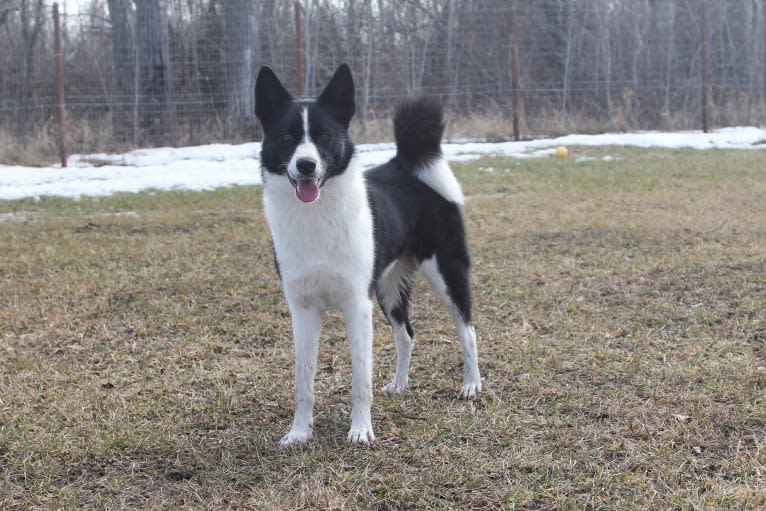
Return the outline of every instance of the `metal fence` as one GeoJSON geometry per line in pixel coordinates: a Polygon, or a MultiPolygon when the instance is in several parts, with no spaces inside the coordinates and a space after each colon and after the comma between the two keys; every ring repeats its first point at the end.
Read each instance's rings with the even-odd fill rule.
{"type": "MultiPolygon", "coordinates": [[[[73,149],[81,151],[130,146],[252,140],[259,130],[253,114],[253,85],[260,65],[272,66],[291,91],[315,95],[342,61],[352,66],[357,86],[357,131],[361,133],[376,119],[386,118],[395,104],[407,96],[424,95],[440,98],[452,118],[483,119],[497,123],[491,131],[501,138],[513,136],[512,117],[517,115],[521,137],[564,132],[633,129],[671,129],[701,127],[703,98],[708,99],[711,126],[766,123],[766,0],[300,0],[94,0],[86,4],[70,1],[62,6],[61,33],[66,104],[73,149]]],[[[0,132],[14,143],[25,145],[57,129],[52,4],[41,0],[0,0],[0,132]]],[[[490,132],[476,127],[476,137],[490,132]]]]}

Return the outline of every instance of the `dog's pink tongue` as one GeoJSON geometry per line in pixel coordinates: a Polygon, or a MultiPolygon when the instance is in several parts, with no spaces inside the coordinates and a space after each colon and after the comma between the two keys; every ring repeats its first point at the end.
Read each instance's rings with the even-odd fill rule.
{"type": "Polygon", "coordinates": [[[298,198],[305,203],[310,203],[315,201],[319,195],[319,190],[318,181],[313,179],[299,179],[297,182],[296,190],[298,198]]]}

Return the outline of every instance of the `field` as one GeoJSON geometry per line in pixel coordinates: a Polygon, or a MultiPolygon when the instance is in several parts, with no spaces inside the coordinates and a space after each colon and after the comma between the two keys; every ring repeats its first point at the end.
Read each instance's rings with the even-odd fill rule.
{"type": "MultiPolygon", "coordinates": [[[[259,189],[242,187],[209,192],[150,192],[97,199],[0,202],[0,375],[0,509],[762,509],[766,504],[766,169],[763,151],[684,151],[573,148],[565,161],[486,158],[453,166],[470,199],[464,208],[474,264],[475,315],[485,393],[473,403],[457,400],[461,379],[459,345],[445,314],[419,279],[412,312],[416,338],[409,392],[395,399],[376,392],[372,418],[378,441],[368,449],[345,444],[350,408],[350,362],[339,315],[332,312],[325,323],[316,387],[315,440],[306,448],[283,450],[276,445],[292,419],[292,350],[288,315],[273,266],[259,189]]],[[[380,390],[393,373],[394,348],[381,313],[376,310],[375,385],[380,390]]]]}

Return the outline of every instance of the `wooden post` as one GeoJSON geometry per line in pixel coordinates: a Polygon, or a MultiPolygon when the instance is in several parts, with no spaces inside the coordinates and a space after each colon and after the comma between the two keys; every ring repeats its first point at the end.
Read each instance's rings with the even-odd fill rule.
{"type": "Polygon", "coordinates": [[[67,167],[67,134],[66,109],[64,91],[63,63],[58,2],[54,3],[53,6],[55,50],[55,82],[57,94],[58,106],[58,114],[60,131],[59,148],[62,167],[67,167]]]}
{"type": "Polygon", "coordinates": [[[520,105],[518,56],[516,37],[516,27],[515,0],[510,0],[510,25],[509,23],[510,41],[511,79],[512,93],[512,111],[513,133],[515,141],[520,141],[519,117],[520,105]]]}
{"type": "Polygon", "coordinates": [[[299,1],[295,1],[294,5],[296,40],[296,62],[298,86],[298,93],[300,97],[305,97],[306,93],[305,86],[304,54],[303,35],[301,16],[301,11],[302,9],[299,1]]]}
{"type": "Polygon", "coordinates": [[[707,133],[709,129],[708,104],[709,96],[709,58],[708,35],[706,4],[706,0],[700,0],[701,46],[702,53],[701,64],[701,99],[703,132],[707,133]]]}

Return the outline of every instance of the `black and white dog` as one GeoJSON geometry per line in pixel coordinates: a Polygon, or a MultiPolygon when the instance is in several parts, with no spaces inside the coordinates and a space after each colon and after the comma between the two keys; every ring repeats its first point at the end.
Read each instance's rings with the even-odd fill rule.
{"type": "Polygon", "coordinates": [[[316,100],[293,99],[270,68],[262,67],[256,82],[256,112],[264,131],[261,158],[265,215],[272,233],[276,263],[292,318],[295,354],[296,403],[294,421],[288,434],[280,441],[283,446],[306,443],[312,436],[315,375],[322,318],[325,309],[338,308],[343,314],[352,357],[352,415],[348,441],[366,444],[374,440],[371,418],[372,388],[373,292],[393,329],[397,358],[395,377],[383,390],[393,395],[406,389],[414,333],[407,316],[413,274],[419,267],[455,322],[462,347],[464,371],[461,398],[473,399],[481,390],[475,332],[471,322],[471,296],[469,284],[469,258],[461,212],[462,190],[441,153],[441,139],[444,127],[440,105],[424,100],[411,101],[398,109],[394,121],[397,152],[392,161],[363,173],[347,129],[355,112],[354,85],[349,68],[342,64],[316,100]]]}

